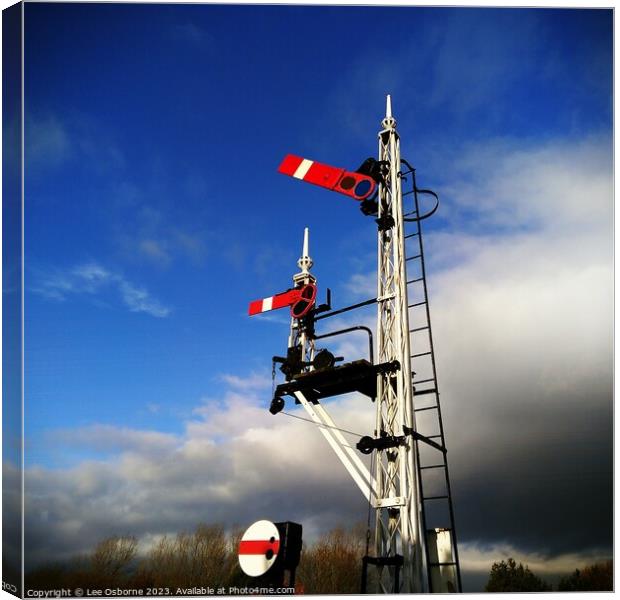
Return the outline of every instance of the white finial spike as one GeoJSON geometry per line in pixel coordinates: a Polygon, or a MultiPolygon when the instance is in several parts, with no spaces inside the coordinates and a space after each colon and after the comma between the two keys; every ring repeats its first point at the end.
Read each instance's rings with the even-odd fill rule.
{"type": "Polygon", "coordinates": [[[300,258],[297,263],[301,270],[301,274],[308,274],[309,270],[312,266],[313,262],[309,254],[309,228],[306,227],[304,230],[304,236],[302,254],[300,258]]]}
{"type": "Polygon", "coordinates": [[[394,129],[396,125],[396,121],[393,116],[392,113],[391,95],[389,93],[386,98],[386,115],[382,121],[382,126],[387,129],[394,129]]]}
{"type": "Polygon", "coordinates": [[[304,238],[302,256],[308,256],[309,250],[309,228],[306,227],[304,230],[304,238]]]}

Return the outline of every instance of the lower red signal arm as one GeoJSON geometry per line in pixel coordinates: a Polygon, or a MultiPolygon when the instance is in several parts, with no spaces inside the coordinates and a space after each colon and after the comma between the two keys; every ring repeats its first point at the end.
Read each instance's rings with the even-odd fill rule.
{"type": "Polygon", "coordinates": [[[301,298],[301,289],[294,289],[292,290],[259,300],[256,300],[250,303],[248,313],[250,316],[292,305],[301,298]]]}

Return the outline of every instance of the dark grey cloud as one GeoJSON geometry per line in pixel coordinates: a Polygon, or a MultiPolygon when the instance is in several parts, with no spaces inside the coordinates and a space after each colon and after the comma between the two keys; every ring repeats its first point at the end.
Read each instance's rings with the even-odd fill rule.
{"type": "MultiPolygon", "coordinates": [[[[21,568],[22,551],[21,544],[23,531],[22,526],[22,486],[20,470],[12,463],[5,459],[2,466],[2,499],[3,521],[2,535],[3,553],[3,564],[17,574],[21,568]]],[[[11,578],[7,577],[6,580],[14,581],[18,578],[11,578]]]]}
{"type": "Polygon", "coordinates": [[[450,459],[453,470],[456,509],[461,540],[483,543],[509,543],[526,552],[537,552],[553,556],[590,550],[610,551],[613,537],[612,430],[611,387],[597,386],[586,397],[577,392],[571,396],[561,396],[568,408],[562,413],[539,402],[524,402],[520,394],[505,395],[505,400],[515,405],[504,414],[511,427],[499,428],[470,446],[478,447],[476,452],[452,452],[450,459]],[[529,419],[537,421],[532,428],[529,419]]]}

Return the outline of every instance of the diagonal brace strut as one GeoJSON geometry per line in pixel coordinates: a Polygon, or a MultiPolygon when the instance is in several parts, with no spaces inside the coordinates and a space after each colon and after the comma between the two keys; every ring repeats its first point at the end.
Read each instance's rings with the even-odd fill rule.
{"type": "Polygon", "coordinates": [[[294,395],[314,422],[318,425],[321,432],[336,454],[343,465],[360,489],[365,498],[375,507],[376,487],[374,478],[359,457],[355,450],[337,428],[333,420],[321,404],[313,404],[309,402],[301,391],[295,391],[294,395]]]}

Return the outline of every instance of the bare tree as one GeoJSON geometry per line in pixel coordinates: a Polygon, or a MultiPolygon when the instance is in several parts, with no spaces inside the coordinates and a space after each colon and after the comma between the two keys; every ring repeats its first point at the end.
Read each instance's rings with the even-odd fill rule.
{"type": "Polygon", "coordinates": [[[365,552],[365,529],[360,525],[351,530],[336,528],[320,539],[310,547],[303,550],[297,576],[297,580],[302,587],[305,593],[318,594],[332,594],[359,593],[361,582],[361,568],[362,558],[365,552]]]}
{"type": "Polygon", "coordinates": [[[181,532],[174,538],[164,537],[154,546],[143,561],[140,570],[140,578],[149,581],[155,587],[177,587],[226,586],[231,577],[233,562],[237,560],[231,544],[221,526],[199,525],[193,533],[181,532]]]}
{"type": "Polygon", "coordinates": [[[91,578],[91,582],[101,584],[111,585],[117,582],[125,575],[126,576],[132,563],[136,556],[137,550],[137,541],[135,537],[129,536],[114,536],[103,540],[96,546],[90,557],[89,562],[88,574],[91,578]]]}

